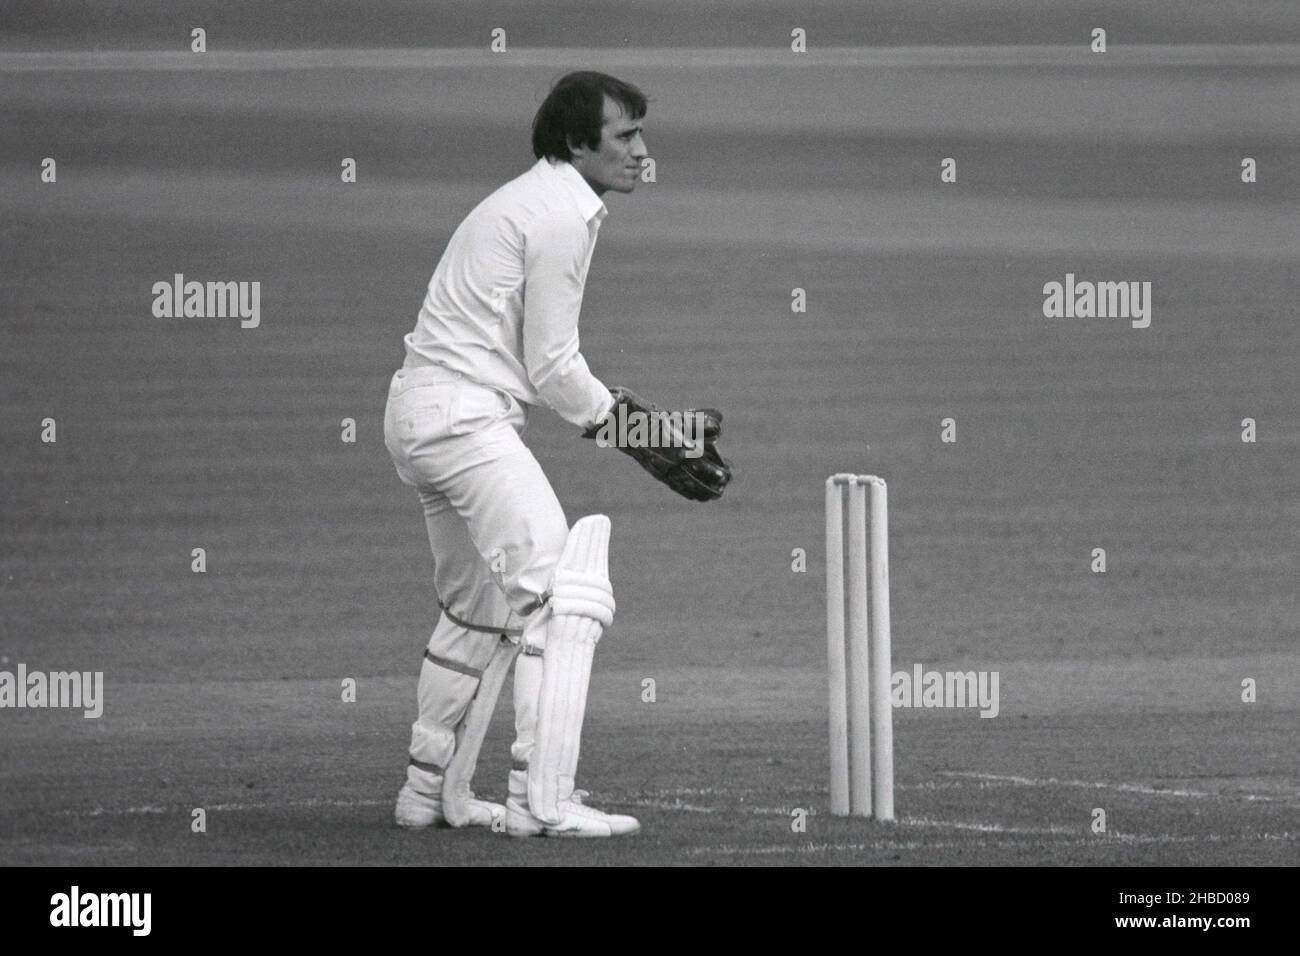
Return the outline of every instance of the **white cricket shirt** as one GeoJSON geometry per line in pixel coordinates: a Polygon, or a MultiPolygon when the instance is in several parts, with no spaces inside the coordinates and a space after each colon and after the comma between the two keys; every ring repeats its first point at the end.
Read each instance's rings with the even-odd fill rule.
{"type": "Polygon", "coordinates": [[[605,205],[571,163],[543,160],[484,199],[456,229],[431,279],[414,331],[405,337],[407,368],[437,363],[485,386],[502,389],[526,405],[543,404],[583,429],[605,418],[614,403],[606,386],[592,374],[579,350],[578,322],[585,281],[600,226],[607,213],[605,205]]]}

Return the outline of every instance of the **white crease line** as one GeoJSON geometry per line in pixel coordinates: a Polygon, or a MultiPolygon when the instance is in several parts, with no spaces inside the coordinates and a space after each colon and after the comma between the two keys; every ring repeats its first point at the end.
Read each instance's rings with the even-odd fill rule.
{"type": "Polygon", "coordinates": [[[977,840],[973,841],[917,841],[880,840],[871,842],[855,843],[817,843],[792,846],[758,846],[754,847],[728,846],[689,848],[687,854],[693,856],[708,856],[715,855],[732,856],[798,854],[818,854],[830,852],[863,852],[868,851],[973,849],[983,847],[1042,846],[1063,846],[1074,845],[1076,841],[1033,841],[997,842],[977,840]]]}
{"type": "Polygon", "coordinates": [[[1010,775],[985,774],[972,772],[939,772],[943,776],[971,779],[992,783],[1002,783],[1020,786],[1062,786],[1109,790],[1146,795],[1194,798],[1244,799],[1249,801],[1270,802],[1287,802],[1295,797],[1245,793],[1223,792],[1218,793],[1170,788],[1160,788],[1140,784],[1096,782],[1050,778],[1033,778],[1010,775]]]}
{"type": "Polygon", "coordinates": [[[940,772],[945,776],[1024,786],[1068,786],[1098,789],[1111,789],[1124,792],[1134,792],[1154,795],[1199,798],[1205,798],[1215,796],[1208,792],[1157,788],[1136,784],[1112,784],[1104,782],[1093,782],[1052,778],[1033,778],[1010,775],[1000,775],[971,772],[940,772]]]}
{"type": "Polygon", "coordinates": [[[766,796],[771,796],[772,792],[755,789],[728,791],[711,788],[683,788],[665,790],[643,791],[641,796],[629,799],[628,804],[658,809],[706,813],[732,812],[742,815],[790,816],[795,810],[802,810],[812,818],[822,813],[811,802],[777,807],[746,804],[743,799],[735,800],[736,795],[743,793],[761,793],[766,796]],[[680,798],[684,796],[714,796],[727,801],[727,806],[700,806],[688,803],[680,798]]]}
{"type": "Polygon", "coordinates": [[[686,803],[680,800],[647,799],[642,798],[630,801],[631,805],[645,808],[684,812],[710,814],[720,812],[720,808],[701,806],[686,803]]]}
{"type": "Polygon", "coordinates": [[[896,823],[907,826],[965,830],[989,833],[1002,833],[1028,835],[1077,835],[1080,828],[1051,825],[1044,827],[1021,827],[992,823],[935,820],[931,818],[919,817],[902,817],[896,823]]]}
{"type": "Polygon", "coordinates": [[[643,796],[654,797],[714,796],[732,799],[739,795],[754,793],[770,794],[772,790],[763,790],[756,788],[744,788],[728,789],[712,787],[695,788],[686,787],[682,788],[674,788],[645,790],[639,791],[643,796]]]}
{"type": "Polygon", "coordinates": [[[1095,842],[1103,843],[1108,841],[1139,844],[1170,844],[1203,842],[1218,843],[1249,841],[1276,842],[1280,841],[1293,842],[1298,837],[1289,831],[1279,833],[1221,834],[1217,833],[1198,835],[1148,835],[1117,833],[1096,837],[1095,842]]]}
{"type": "Polygon", "coordinates": [[[692,856],[705,856],[720,855],[727,856],[750,855],[809,854],[829,852],[859,852],[873,850],[919,849],[942,849],[958,847],[968,848],[984,845],[978,842],[948,843],[924,843],[917,841],[877,841],[869,843],[834,844],[825,843],[784,846],[751,847],[729,846],[691,848],[686,852],[692,856]]]}
{"type": "Polygon", "coordinates": [[[70,809],[60,811],[58,815],[63,816],[80,816],[97,817],[107,815],[163,814],[173,812],[181,812],[180,808],[168,807],[154,805],[118,809],[113,809],[102,807],[95,807],[88,810],[70,809]]]}
{"type": "Polygon", "coordinates": [[[390,804],[393,800],[349,800],[318,798],[308,798],[308,799],[279,802],[252,802],[248,803],[238,802],[212,805],[206,808],[215,811],[233,811],[292,808],[307,808],[330,807],[342,808],[379,806],[390,804]]]}
{"type": "MultiPolygon", "coordinates": [[[[351,800],[347,799],[308,798],[304,799],[270,802],[231,802],[212,804],[197,803],[193,805],[146,805],[118,808],[95,807],[88,809],[67,809],[57,812],[60,817],[96,817],[108,815],[158,815],[172,813],[189,813],[196,809],[217,812],[327,808],[364,808],[390,805],[392,801],[387,799],[351,800]]],[[[611,798],[611,804],[629,804],[685,812],[708,813],[721,812],[721,808],[697,806],[680,801],[648,800],[621,801],[611,798]]],[[[786,811],[755,808],[752,812],[766,812],[777,813],[786,811]]]]}
{"type": "Polygon", "coordinates": [[[956,789],[962,789],[964,785],[959,782],[930,781],[922,784],[895,784],[895,789],[899,791],[932,791],[956,789]]]}
{"type": "Polygon", "coordinates": [[[379,806],[392,802],[385,800],[350,800],[319,798],[273,802],[238,802],[214,804],[197,803],[192,806],[180,806],[146,805],[122,808],[95,807],[90,809],[66,809],[58,812],[60,816],[82,816],[95,817],[107,815],[151,815],[173,813],[189,813],[196,808],[208,811],[233,811],[298,808],[338,807],[342,808],[379,806]]]}
{"type": "MultiPolygon", "coordinates": [[[[806,788],[779,787],[761,788],[749,787],[741,788],[691,787],[650,789],[637,791],[643,796],[668,798],[710,796],[730,800],[747,795],[758,794],[768,798],[776,793],[807,799],[818,797],[826,797],[829,793],[829,786],[811,786],[806,788]]],[[[895,783],[895,789],[899,791],[926,791],[960,789],[965,785],[956,781],[927,781],[922,783],[914,784],[895,783]]]]}
{"type": "Polygon", "coordinates": [[[973,849],[979,848],[1004,849],[1019,847],[1072,847],[1103,848],[1108,845],[1160,845],[1165,844],[1296,841],[1296,835],[1289,832],[1276,834],[1265,833],[1236,836],[1217,834],[1175,836],[1171,835],[1116,835],[1069,839],[992,841],[988,840],[954,841],[883,840],[855,843],[819,843],[779,846],[761,846],[751,847],[728,845],[687,849],[689,856],[721,855],[726,856],[793,854],[816,854],[832,852],[862,852],[867,851],[973,849]]]}
{"type": "MultiPolygon", "coordinates": [[[[187,806],[146,805],[120,808],[67,809],[59,811],[58,815],[68,817],[98,817],[108,815],[158,815],[172,813],[189,813],[198,808],[216,812],[323,808],[356,808],[381,806],[391,802],[386,800],[349,800],[317,798],[276,802],[233,802],[187,806]]],[[[772,807],[739,805],[727,807],[705,806],[687,802],[679,798],[668,799],[645,797],[621,800],[610,796],[610,804],[642,807],[674,812],[709,814],[731,811],[744,815],[766,815],[789,816],[795,807],[772,807]]],[[[805,808],[810,816],[818,816],[816,808],[805,808]]]]}

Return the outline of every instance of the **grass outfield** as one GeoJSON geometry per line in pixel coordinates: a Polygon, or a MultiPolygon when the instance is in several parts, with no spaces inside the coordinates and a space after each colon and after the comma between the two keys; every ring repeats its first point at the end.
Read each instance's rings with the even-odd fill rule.
{"type": "MultiPolygon", "coordinates": [[[[400,833],[392,825],[421,649],[437,613],[419,507],[390,469],[380,433],[383,398],[428,275],[457,218],[521,163],[498,115],[468,120],[445,89],[425,108],[426,129],[486,148],[484,167],[440,162],[403,118],[422,109],[415,88],[375,70],[348,84],[349,110],[376,116],[344,149],[319,130],[330,75],[293,74],[284,105],[237,114],[239,79],[20,78],[3,113],[37,156],[66,153],[57,187],[35,185],[34,162],[7,138],[0,155],[2,247],[0,668],[104,670],[106,713],[0,712],[0,863],[436,863],[477,862],[1048,864],[1294,863],[1300,767],[1293,740],[1300,704],[1294,560],[1297,467],[1296,186],[1283,108],[1267,97],[1279,74],[1133,73],[1135,87],[1173,104],[1210,82],[1221,92],[1211,109],[1261,141],[1261,184],[1242,196],[1232,135],[1181,148],[1207,120],[1176,112],[1152,152],[1138,135],[1151,101],[1126,103],[1109,138],[1071,137],[1046,108],[997,109],[1018,74],[964,70],[961,82],[1008,126],[1004,137],[970,135],[963,99],[922,117],[877,104],[872,120],[889,148],[802,112],[820,74],[790,74],[735,110],[735,148],[700,133],[699,117],[675,106],[709,71],[662,73],[660,183],[612,200],[584,301],[584,351],[596,373],[667,403],[720,405],[740,478],[718,504],[688,505],[540,412],[528,433],[571,518],[602,510],[614,519],[611,567],[620,613],[597,658],[581,785],[646,825],[636,840],[576,846],[457,832],[400,833]],[[1001,713],[897,711],[898,824],[836,820],[827,816],[821,481],[834,470],[875,471],[890,479],[895,667],[999,671],[1001,713]],[[1154,282],[1154,321],[1142,332],[1119,320],[1044,320],[1041,285],[1066,274],[1154,282]],[[262,327],[244,332],[235,320],[154,320],[149,287],[173,275],[262,281],[262,327]],[[970,155],[971,186],[943,193],[922,174],[938,154],[970,155]],[[331,182],[356,143],[366,144],[355,192],[331,182]],[[58,419],[58,444],[37,441],[44,416],[58,419]],[[957,418],[958,443],[939,443],[939,420],[957,418]],[[207,835],[189,832],[192,808],[209,809],[207,835]],[[191,548],[207,549],[208,574],[190,573],[191,548]],[[357,444],[338,441],[341,418],[357,419],[357,444]],[[808,289],[809,312],[790,313],[793,287],[808,289]],[[357,704],[339,702],[339,681],[358,680],[357,704]],[[1092,548],[1107,548],[1107,574],[1089,572],[1092,548]],[[1242,418],[1258,420],[1259,442],[1240,442],[1242,418]],[[1240,702],[1242,679],[1258,681],[1258,703],[1240,702]],[[1088,829],[1097,806],[1107,811],[1107,835],[1088,829]],[[792,549],[808,551],[807,573],[791,572],[792,549]],[[807,832],[791,832],[793,809],[809,810],[807,832]],[[641,703],[644,679],[656,680],[657,703],[641,703]]],[[[1047,99],[1076,96],[1095,125],[1127,81],[1111,74],[1100,84],[1048,83],[1047,99]]],[[[501,796],[507,756],[506,704],[480,766],[479,790],[501,796]]],[[[950,73],[914,71],[910,96],[936,103],[957,83],[950,73]]],[[[724,89],[748,79],[722,70],[724,89]]]]}
{"type": "MultiPolygon", "coordinates": [[[[1284,865],[1295,860],[1294,711],[1264,705],[1252,713],[1247,738],[1233,703],[1198,700],[1199,681],[1228,683],[1240,672],[1268,670],[1284,680],[1299,678],[1293,656],[1225,661],[1136,662],[1107,668],[1015,664],[1002,677],[1017,689],[998,720],[936,711],[896,711],[898,822],[887,824],[832,818],[827,809],[823,672],[816,668],[598,668],[581,767],[600,805],[639,816],[644,833],[622,841],[518,841],[486,831],[400,831],[391,822],[413,681],[408,678],[362,679],[356,705],[340,703],[337,682],[290,680],[109,685],[110,720],[26,713],[11,722],[10,746],[38,746],[43,760],[20,777],[19,807],[5,816],[0,842],[6,864],[499,864],[510,863],[939,865],[943,864],[1284,865]],[[659,701],[639,701],[643,674],[657,675],[659,701]],[[191,833],[192,810],[205,808],[207,833],[191,833]],[[1097,806],[1108,814],[1105,835],[1089,829],[1097,806]],[[1068,707],[1047,697],[1081,681],[1089,687],[1066,695],[1068,707]],[[805,831],[791,828],[797,810],[807,811],[805,831]]],[[[499,718],[480,762],[479,792],[504,800],[510,721],[499,718]]]]}

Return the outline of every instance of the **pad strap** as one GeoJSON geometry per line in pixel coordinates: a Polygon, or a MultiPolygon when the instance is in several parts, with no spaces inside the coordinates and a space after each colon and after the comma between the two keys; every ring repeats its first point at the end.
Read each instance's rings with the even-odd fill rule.
{"type": "Polygon", "coordinates": [[[459,617],[444,603],[440,599],[437,604],[442,612],[457,625],[470,631],[488,634],[506,636],[520,636],[523,631],[523,627],[491,627],[475,624],[459,617]]]}

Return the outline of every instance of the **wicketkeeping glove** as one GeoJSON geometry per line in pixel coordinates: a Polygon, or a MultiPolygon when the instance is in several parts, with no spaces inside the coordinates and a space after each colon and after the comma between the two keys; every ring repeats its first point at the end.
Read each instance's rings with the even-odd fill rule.
{"type": "Polygon", "coordinates": [[[714,409],[698,409],[669,413],[646,401],[627,389],[616,387],[610,389],[616,403],[607,417],[583,433],[583,438],[596,439],[603,445],[613,445],[631,457],[655,478],[686,498],[703,501],[719,498],[732,477],[732,464],[720,455],[715,444],[721,435],[722,413],[714,409]],[[688,422],[695,426],[693,430],[682,428],[688,422]]]}

